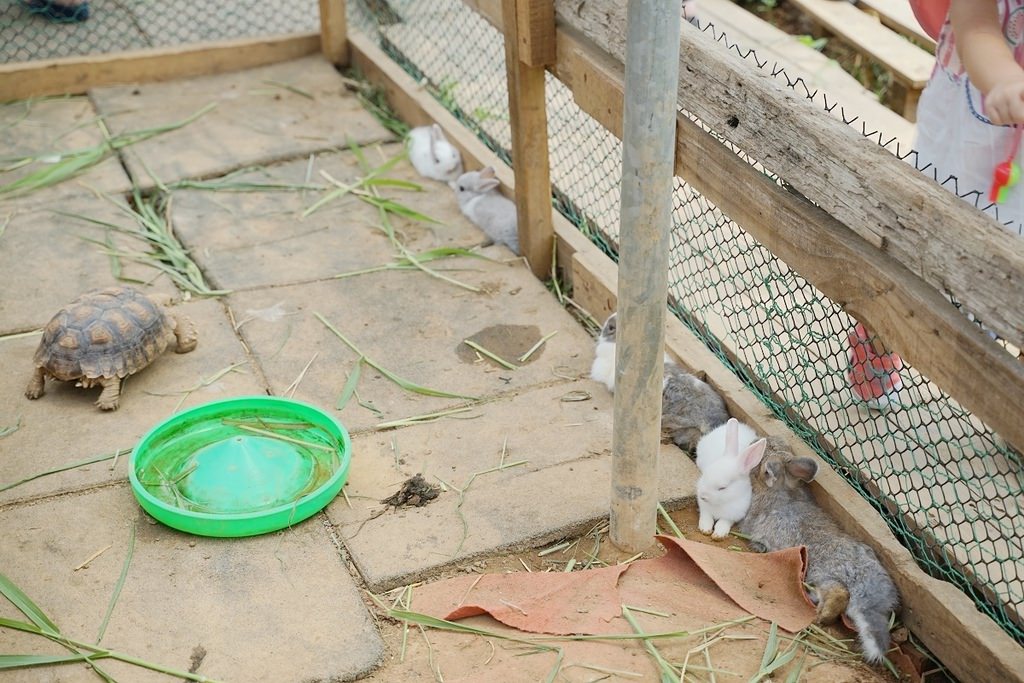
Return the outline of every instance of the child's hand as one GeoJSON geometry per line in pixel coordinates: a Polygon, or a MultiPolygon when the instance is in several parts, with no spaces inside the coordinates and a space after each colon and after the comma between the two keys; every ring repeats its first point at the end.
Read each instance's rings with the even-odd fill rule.
{"type": "Polygon", "coordinates": [[[985,113],[993,123],[1000,125],[1019,124],[1024,124],[1024,72],[1018,77],[1001,81],[993,86],[985,98],[984,103],[985,113]]]}

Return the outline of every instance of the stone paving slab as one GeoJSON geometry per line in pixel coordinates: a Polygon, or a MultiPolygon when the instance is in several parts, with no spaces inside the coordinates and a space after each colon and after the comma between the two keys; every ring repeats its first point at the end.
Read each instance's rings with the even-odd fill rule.
{"type": "MultiPolygon", "coordinates": [[[[480,415],[479,419],[452,420],[357,436],[353,444],[354,455],[346,499],[335,500],[327,510],[370,589],[382,590],[420,579],[434,569],[466,561],[472,557],[537,546],[577,532],[609,512],[613,398],[601,386],[587,379],[534,390],[479,406],[467,415],[480,415]],[[449,489],[423,508],[384,509],[380,501],[398,490],[404,480],[419,472],[434,486],[443,480],[449,489]],[[585,401],[562,401],[571,392],[585,391],[593,397],[585,401]],[[494,471],[489,470],[525,459],[525,463],[494,471]],[[461,508],[459,489],[464,491],[461,508]]],[[[697,471],[691,459],[672,445],[662,445],[660,465],[661,498],[674,503],[694,496],[697,471]]]]}
{"type": "Polygon", "coordinates": [[[316,56],[240,72],[162,83],[97,88],[90,93],[113,132],[150,128],[178,122],[214,103],[215,108],[186,126],[130,147],[124,154],[127,169],[140,185],[153,186],[150,171],[166,184],[185,178],[210,178],[235,169],[302,157],[314,152],[346,146],[348,139],[360,144],[394,139],[346,90],[343,79],[322,56],[316,56]]]}
{"type": "MultiPolygon", "coordinates": [[[[98,121],[97,112],[87,97],[70,97],[66,98],[19,101],[0,105],[0,169],[13,164],[13,160],[29,157],[47,157],[42,161],[37,161],[0,174],[0,187],[6,185],[38,171],[50,168],[64,155],[70,152],[95,147],[104,141],[98,121]]],[[[131,183],[116,157],[112,156],[71,179],[47,188],[21,195],[0,194],[0,225],[7,214],[31,205],[55,206],[69,195],[91,194],[91,187],[101,192],[118,193],[130,189],[131,183]]]]}
{"type": "MultiPolygon", "coordinates": [[[[293,396],[323,407],[333,407],[359,357],[313,315],[318,311],[368,357],[404,378],[421,385],[471,397],[493,396],[588,373],[594,342],[518,260],[508,264],[462,258],[461,262],[474,270],[456,273],[463,281],[491,292],[477,295],[418,272],[380,272],[352,278],[235,293],[227,297],[242,334],[263,369],[274,394],[281,395],[315,357],[293,396]],[[506,358],[517,358],[547,333],[558,332],[521,367],[509,371],[488,360],[481,361],[462,341],[479,334],[484,347],[506,358]]],[[[381,410],[379,417],[351,399],[338,416],[350,431],[364,430],[382,421],[421,415],[465,403],[466,399],[423,396],[403,390],[370,367],[363,367],[358,386],[360,398],[381,410]]],[[[506,249],[489,247],[491,256],[511,256],[506,249]]]]}
{"type": "MultiPolygon", "coordinates": [[[[6,228],[0,236],[0,271],[3,275],[3,294],[0,298],[0,334],[40,328],[65,305],[86,291],[119,284],[113,275],[110,257],[103,253],[104,247],[86,240],[106,240],[108,232],[104,227],[60,214],[44,206],[24,205],[18,202],[13,205],[6,228]]],[[[132,220],[108,202],[93,196],[67,197],[52,208],[128,228],[135,228],[132,220]]],[[[122,276],[151,284],[136,286],[148,292],[177,296],[178,291],[170,280],[153,267],[121,259],[122,276]]],[[[120,250],[145,251],[146,247],[141,241],[115,231],[109,231],[110,243],[120,250]]],[[[0,225],[4,220],[4,208],[0,208],[0,225]]]]}
{"type": "MultiPolygon", "coordinates": [[[[173,220],[176,235],[192,248],[193,256],[216,287],[234,289],[307,282],[362,268],[386,264],[394,260],[395,250],[381,229],[377,209],[351,195],[328,202],[304,219],[302,213],[326,195],[326,190],[234,192],[189,190],[174,193],[173,220]]],[[[484,242],[486,236],[461,215],[453,192],[444,184],[420,177],[407,161],[402,161],[382,177],[419,183],[424,189],[421,193],[380,187],[381,194],[440,222],[435,225],[394,216],[390,220],[406,247],[414,252],[449,246],[469,247],[484,242]]],[[[352,152],[316,155],[312,165],[305,159],[272,166],[232,177],[232,181],[300,185],[311,183],[329,187],[320,174],[321,169],[340,182],[350,184],[363,174],[352,152]]],[[[370,165],[377,166],[404,151],[400,142],[367,148],[364,153],[370,165]]]]}
{"type": "MultiPolygon", "coordinates": [[[[116,412],[102,412],[93,405],[100,390],[75,388],[72,383],[47,383],[45,396],[31,402],[22,395],[33,370],[32,358],[40,337],[34,336],[0,341],[0,426],[13,426],[20,418],[21,426],[16,432],[0,439],[0,487],[53,468],[132,447],[145,432],[172,414],[183,396],[179,392],[196,387],[228,366],[247,361],[243,346],[235,335],[220,302],[206,299],[177,306],[198,326],[199,344],[193,352],[179,355],[170,351],[122,385],[122,404],[116,412]],[[148,392],[168,393],[172,395],[154,395],[148,392]]],[[[43,477],[0,493],[0,503],[91,486],[127,478],[127,457],[120,457],[113,472],[108,461],[43,477]]],[[[251,365],[244,365],[186,396],[180,408],[239,395],[266,394],[251,365]]]]}
{"type": "MultiPolygon", "coordinates": [[[[190,536],[151,521],[139,508],[127,484],[51,499],[39,503],[7,507],[0,516],[0,534],[4,539],[3,572],[30,596],[68,636],[94,643],[126,557],[133,522],[137,535],[131,564],[102,642],[104,646],[179,670],[188,670],[198,647],[206,651],[197,673],[224,681],[347,681],[368,673],[383,658],[383,644],[352,579],[319,515],[281,533],[241,539],[216,539],[190,536]],[[73,569],[107,544],[113,546],[80,571],[73,569]]],[[[3,681],[95,681],[96,675],[77,665],[57,668],[41,667],[4,674],[3,681]]],[[[3,630],[3,652],[62,654],[61,648],[45,639],[3,630]]],[[[106,659],[100,664],[118,680],[146,683],[173,679],[106,659]]],[[[0,614],[10,618],[21,617],[14,606],[4,600],[0,614]]]]}

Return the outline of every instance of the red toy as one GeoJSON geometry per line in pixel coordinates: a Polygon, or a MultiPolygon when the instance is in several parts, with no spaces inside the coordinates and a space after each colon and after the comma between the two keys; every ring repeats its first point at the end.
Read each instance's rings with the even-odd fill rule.
{"type": "Polygon", "coordinates": [[[989,194],[989,202],[1001,203],[1005,201],[1008,190],[1017,184],[1020,178],[1020,168],[1016,161],[1016,157],[1020,146],[1023,129],[1019,126],[1014,126],[1013,139],[1010,152],[1006,160],[998,164],[994,170],[992,183],[989,194]]]}
{"type": "Polygon", "coordinates": [[[877,348],[872,342],[872,337],[863,325],[858,323],[848,337],[850,348],[850,365],[847,374],[854,396],[867,404],[869,408],[880,409],[887,407],[895,398],[895,393],[903,387],[899,371],[904,365],[899,355],[877,348]]]}

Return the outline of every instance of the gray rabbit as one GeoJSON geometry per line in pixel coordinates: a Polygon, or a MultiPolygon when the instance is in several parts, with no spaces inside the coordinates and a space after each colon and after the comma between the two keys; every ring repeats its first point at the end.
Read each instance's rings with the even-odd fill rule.
{"type": "MultiPolygon", "coordinates": [[[[670,440],[685,451],[692,452],[700,438],[728,420],[729,416],[722,398],[707,384],[683,369],[666,355],[664,369],[662,408],[662,440],[670,440]]],[[[591,378],[605,384],[613,393],[615,381],[615,343],[617,324],[617,315],[613,313],[604,323],[596,345],[594,361],[591,372],[591,378]]]]}
{"type": "Polygon", "coordinates": [[[467,172],[448,184],[455,192],[462,213],[488,236],[493,242],[505,245],[515,253],[519,255],[517,215],[515,203],[503,196],[499,190],[500,183],[496,177],[493,167],[488,166],[480,171],[467,172]]]}
{"type": "Polygon", "coordinates": [[[882,660],[890,644],[889,625],[890,613],[898,607],[899,599],[897,588],[871,548],[843,533],[835,522],[817,506],[806,484],[813,480],[818,470],[818,464],[810,458],[794,456],[782,438],[768,438],[767,451],[760,466],[752,473],[752,502],[737,530],[749,537],[751,548],[761,553],[802,545],[807,546],[808,558],[806,582],[813,587],[812,599],[817,605],[817,622],[826,624],[845,613],[857,629],[864,659],[875,664],[882,660]]]}

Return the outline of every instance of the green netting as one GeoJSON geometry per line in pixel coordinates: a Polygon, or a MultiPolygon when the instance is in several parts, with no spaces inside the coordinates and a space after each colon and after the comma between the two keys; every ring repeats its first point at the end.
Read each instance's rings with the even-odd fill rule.
{"type": "Polygon", "coordinates": [[[317,31],[319,27],[317,0],[233,0],[229,2],[210,2],[206,0],[91,0],[87,1],[88,18],[83,21],[74,21],[85,13],[81,6],[73,13],[62,8],[77,4],[79,0],[0,0],[0,63],[59,58],[246,37],[317,31]],[[71,17],[58,16],[71,13],[71,17]]]}
{"type": "MultiPolygon", "coordinates": [[[[987,427],[910,366],[900,372],[903,385],[886,411],[870,410],[852,394],[847,375],[850,365],[848,335],[856,322],[687,184],[677,179],[670,265],[670,307],[770,409],[841,473],[878,511],[927,572],[957,585],[1018,642],[1024,643],[1020,617],[1024,604],[1024,553],[1019,523],[1022,497],[1020,457],[987,427]]],[[[382,12],[380,2],[353,5],[354,24],[376,37],[389,54],[505,159],[510,145],[502,37],[485,20],[457,0],[392,0],[382,12]]],[[[614,258],[617,250],[621,143],[576,106],[566,86],[548,76],[547,92],[553,201],[558,208],[614,258]]],[[[903,159],[915,154],[847,115],[837,103],[748,51],[741,50],[709,26],[701,26],[723,45],[821,106],[903,159]]],[[[957,188],[957,194],[982,205],[980,192],[957,188]]]]}

